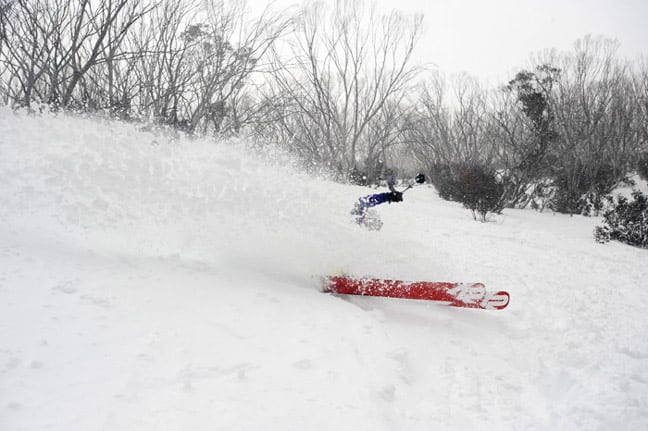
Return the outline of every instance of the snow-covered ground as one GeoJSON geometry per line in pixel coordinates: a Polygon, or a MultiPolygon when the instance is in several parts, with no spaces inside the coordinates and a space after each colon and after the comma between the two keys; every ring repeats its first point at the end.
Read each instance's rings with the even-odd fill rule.
{"type": "Polygon", "coordinates": [[[239,145],[175,138],[104,120],[18,115],[0,108],[0,430],[373,430],[648,430],[648,251],[616,243],[596,244],[591,233],[601,219],[509,210],[489,223],[478,223],[458,204],[442,201],[428,185],[409,190],[403,203],[379,207],[385,225],[380,232],[365,231],[350,223],[348,212],[357,198],[373,190],[337,184],[298,173],[286,160],[254,157],[239,145]],[[512,303],[503,311],[459,309],[433,303],[362,297],[338,297],[318,292],[318,276],[341,273],[413,280],[482,281],[492,290],[509,290],[512,303]]]}

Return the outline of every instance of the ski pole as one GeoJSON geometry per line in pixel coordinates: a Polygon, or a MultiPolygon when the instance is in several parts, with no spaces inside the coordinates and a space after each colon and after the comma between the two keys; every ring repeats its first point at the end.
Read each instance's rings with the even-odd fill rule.
{"type": "Polygon", "coordinates": [[[425,181],[425,175],[421,173],[416,176],[415,181],[414,183],[410,183],[401,193],[405,193],[408,190],[414,187],[414,185],[419,184],[423,184],[425,181]]]}

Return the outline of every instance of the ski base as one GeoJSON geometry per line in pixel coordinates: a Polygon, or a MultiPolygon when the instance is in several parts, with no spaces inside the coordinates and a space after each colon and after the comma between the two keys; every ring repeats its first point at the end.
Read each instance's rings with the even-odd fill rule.
{"type": "Polygon", "coordinates": [[[505,291],[489,292],[483,283],[435,282],[420,281],[414,282],[368,278],[357,278],[346,276],[330,276],[323,279],[323,291],[337,294],[373,296],[421,300],[427,300],[445,302],[454,307],[474,308],[492,310],[502,310],[508,306],[510,298],[509,293],[505,291]]]}

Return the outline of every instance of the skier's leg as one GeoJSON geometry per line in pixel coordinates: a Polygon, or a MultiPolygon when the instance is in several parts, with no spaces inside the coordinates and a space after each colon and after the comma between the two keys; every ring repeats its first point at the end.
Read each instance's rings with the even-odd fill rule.
{"type": "Polygon", "coordinates": [[[359,198],[357,202],[355,203],[354,208],[351,212],[352,215],[356,216],[356,222],[361,225],[365,220],[367,213],[368,209],[377,205],[381,204],[384,200],[382,194],[373,194],[375,195],[370,195],[359,198]]]}
{"type": "Polygon", "coordinates": [[[352,215],[356,216],[356,221],[358,224],[362,223],[366,214],[367,207],[366,203],[367,202],[362,199],[364,198],[360,198],[355,204],[353,209],[351,212],[352,215]]]}

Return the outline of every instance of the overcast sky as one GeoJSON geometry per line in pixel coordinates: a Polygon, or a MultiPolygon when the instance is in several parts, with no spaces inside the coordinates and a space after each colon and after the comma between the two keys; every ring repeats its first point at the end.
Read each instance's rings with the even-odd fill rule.
{"type": "MultiPolygon", "coordinates": [[[[420,12],[424,14],[424,34],[417,49],[417,57],[421,63],[433,63],[443,72],[465,71],[493,84],[499,84],[513,77],[516,71],[527,65],[531,54],[550,48],[568,51],[576,40],[590,34],[594,36],[602,35],[620,41],[620,55],[634,59],[640,54],[648,55],[648,0],[376,0],[376,4],[382,10],[396,9],[408,13],[420,12]]],[[[299,5],[301,1],[277,0],[280,5],[299,5]]],[[[248,4],[252,6],[267,4],[267,0],[248,0],[248,4]]]]}

